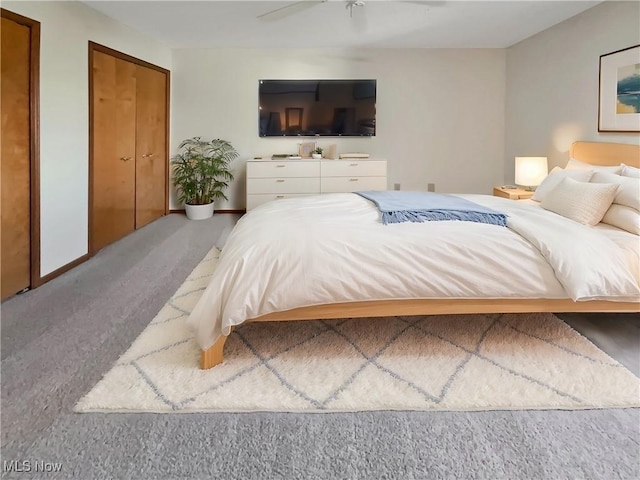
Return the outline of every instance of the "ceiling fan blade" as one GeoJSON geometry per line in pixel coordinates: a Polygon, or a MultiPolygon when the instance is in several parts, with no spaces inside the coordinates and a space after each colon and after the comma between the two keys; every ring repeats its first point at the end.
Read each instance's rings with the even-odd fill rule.
{"type": "Polygon", "coordinates": [[[263,21],[274,21],[295,14],[322,3],[324,3],[328,0],[304,0],[293,3],[258,16],[258,18],[263,21]]]}

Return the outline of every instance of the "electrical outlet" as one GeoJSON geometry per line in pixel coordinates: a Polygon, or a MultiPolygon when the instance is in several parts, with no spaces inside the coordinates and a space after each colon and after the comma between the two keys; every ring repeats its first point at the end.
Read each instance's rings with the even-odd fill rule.
{"type": "Polygon", "coordinates": [[[394,183],[394,190],[396,190],[396,191],[401,189],[401,184],[399,183],[394,183]]]}
{"type": "Polygon", "coordinates": [[[435,184],[433,183],[428,183],[427,186],[427,191],[430,192],[435,192],[435,184]]]}

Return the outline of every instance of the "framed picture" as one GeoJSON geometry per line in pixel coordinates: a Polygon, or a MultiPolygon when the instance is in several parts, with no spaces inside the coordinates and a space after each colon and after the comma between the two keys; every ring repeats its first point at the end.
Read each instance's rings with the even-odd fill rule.
{"type": "Polygon", "coordinates": [[[598,132],[640,132],[640,44],[628,48],[600,56],[599,99],[599,111],[598,132]]]}
{"type": "Polygon", "coordinates": [[[305,158],[310,158],[316,147],[315,146],[315,142],[303,142],[299,144],[299,156],[305,158]]]}

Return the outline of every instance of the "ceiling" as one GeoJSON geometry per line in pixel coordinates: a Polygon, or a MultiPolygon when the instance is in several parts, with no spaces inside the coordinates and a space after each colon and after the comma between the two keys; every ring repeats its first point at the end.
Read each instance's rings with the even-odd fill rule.
{"type": "Polygon", "coordinates": [[[91,7],[173,48],[351,48],[355,47],[376,48],[506,48],[602,2],[599,1],[524,0],[514,1],[399,1],[367,0],[363,7],[354,7],[352,16],[344,0],[329,0],[280,19],[265,21],[256,17],[296,1],[148,1],[84,1],[91,7]]]}

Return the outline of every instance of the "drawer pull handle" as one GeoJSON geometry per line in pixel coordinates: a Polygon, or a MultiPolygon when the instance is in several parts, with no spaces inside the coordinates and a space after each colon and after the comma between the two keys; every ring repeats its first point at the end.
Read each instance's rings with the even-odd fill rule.
{"type": "Polygon", "coordinates": [[[351,163],[350,166],[357,166],[360,164],[356,163],[351,163]]]}
{"type": "Polygon", "coordinates": [[[353,182],[358,181],[358,179],[356,178],[351,178],[350,181],[353,182]]]}
{"type": "Polygon", "coordinates": [[[278,199],[285,198],[285,196],[283,195],[277,195],[276,198],[278,199]]]}
{"type": "Polygon", "coordinates": [[[280,183],[286,181],[282,179],[278,179],[278,180],[275,181],[278,182],[280,183]]]}
{"type": "Polygon", "coordinates": [[[286,167],[286,165],[282,164],[278,164],[277,167],[280,168],[286,167]]]}

